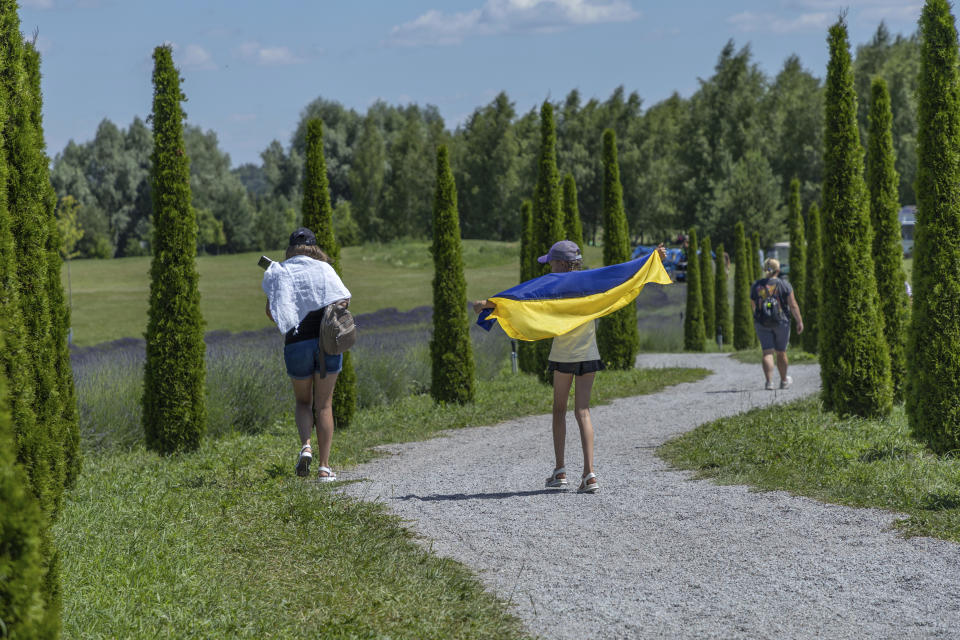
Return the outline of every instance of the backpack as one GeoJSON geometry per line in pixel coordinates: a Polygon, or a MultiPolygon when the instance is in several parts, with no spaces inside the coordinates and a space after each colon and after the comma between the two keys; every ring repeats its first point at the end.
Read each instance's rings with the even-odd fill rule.
{"type": "Polygon", "coordinates": [[[786,313],[781,303],[780,294],[780,284],[778,279],[771,293],[768,284],[765,288],[767,296],[761,296],[758,301],[754,316],[755,320],[762,326],[768,328],[773,328],[786,323],[787,319],[786,313]]]}
{"type": "Polygon", "coordinates": [[[357,335],[354,319],[351,313],[347,308],[335,303],[324,308],[320,331],[320,346],[322,351],[329,355],[338,355],[348,350],[355,344],[357,335]]]}

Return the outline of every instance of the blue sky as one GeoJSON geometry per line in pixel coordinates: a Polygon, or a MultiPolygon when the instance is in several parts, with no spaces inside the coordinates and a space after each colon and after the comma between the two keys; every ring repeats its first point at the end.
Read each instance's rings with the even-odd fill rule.
{"type": "Polygon", "coordinates": [[[696,90],[698,77],[708,77],[724,44],[732,38],[739,47],[750,43],[756,62],[769,74],[775,74],[789,54],[798,53],[805,67],[822,78],[827,60],[826,29],[846,7],[853,44],[867,42],[883,19],[893,33],[913,34],[922,4],[920,0],[768,0],[705,1],[577,0],[319,1],[297,0],[21,0],[21,28],[28,37],[37,32],[42,61],[46,142],[52,157],[70,140],[87,141],[105,116],[122,127],[151,110],[151,53],[156,44],[173,43],[175,61],[183,74],[188,122],[215,131],[234,164],[259,161],[259,154],[274,138],[287,145],[304,106],[319,95],[363,112],[377,98],[393,104],[411,102],[436,104],[450,128],[505,89],[522,113],[549,97],[560,98],[576,87],[584,97],[606,98],[618,84],[639,93],[647,107],[677,91],[686,96],[696,90]]]}

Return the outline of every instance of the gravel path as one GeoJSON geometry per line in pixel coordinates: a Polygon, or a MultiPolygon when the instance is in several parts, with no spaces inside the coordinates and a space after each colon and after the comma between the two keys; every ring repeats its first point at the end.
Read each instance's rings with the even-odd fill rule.
{"type": "MultiPolygon", "coordinates": [[[[596,469],[602,488],[595,496],[542,489],[553,464],[549,416],[534,416],[491,426],[452,431],[447,437],[385,448],[393,454],[341,474],[341,478],[366,478],[344,490],[363,499],[382,501],[406,520],[433,551],[473,567],[490,590],[508,601],[534,634],[550,638],[960,638],[960,546],[927,538],[902,539],[890,526],[896,513],[834,506],[780,492],[757,493],[740,486],[718,486],[671,469],[653,453],[656,445],[712,419],[817,392],[820,377],[816,365],[791,367],[795,386],[786,392],[763,392],[759,365],[743,365],[723,355],[641,355],[640,367],[706,366],[715,372],[701,382],[678,385],[658,394],[621,399],[591,411],[596,429],[596,469]]],[[[568,418],[567,462],[572,485],[581,470],[579,436],[571,414],[568,418]]]]}

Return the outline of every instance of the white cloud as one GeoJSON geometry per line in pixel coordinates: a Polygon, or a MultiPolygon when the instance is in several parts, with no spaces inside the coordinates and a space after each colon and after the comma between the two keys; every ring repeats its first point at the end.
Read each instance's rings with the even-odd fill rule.
{"type": "Polygon", "coordinates": [[[264,46],[257,42],[246,42],[239,47],[238,52],[240,56],[245,59],[254,61],[256,64],[265,66],[286,65],[298,64],[304,61],[289,48],[284,46],[264,46]]]}
{"type": "Polygon", "coordinates": [[[189,44],[183,49],[182,54],[175,46],[175,52],[180,63],[184,69],[195,70],[216,70],[217,66],[209,52],[205,50],[202,46],[195,44],[189,44]]]}
{"type": "Polygon", "coordinates": [[[548,32],[581,25],[615,22],[624,22],[637,19],[640,15],[627,0],[486,0],[481,8],[466,12],[446,13],[436,10],[428,11],[412,21],[393,27],[386,43],[399,46],[438,45],[458,44],[468,37],[491,35],[510,32],[548,32]]]}
{"type": "Polygon", "coordinates": [[[827,27],[837,19],[835,15],[827,12],[805,13],[793,18],[786,18],[770,13],[761,13],[747,11],[728,17],[727,22],[735,26],[742,31],[747,32],[763,31],[783,34],[809,30],[821,30],[827,27]]]}

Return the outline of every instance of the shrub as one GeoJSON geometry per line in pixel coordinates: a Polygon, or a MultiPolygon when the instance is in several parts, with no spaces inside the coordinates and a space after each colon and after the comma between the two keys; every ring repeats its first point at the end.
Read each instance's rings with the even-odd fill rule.
{"type": "Polygon", "coordinates": [[[582,250],[584,246],[581,218],[579,214],[577,190],[574,177],[571,173],[567,173],[564,178],[563,185],[563,196],[562,213],[564,225],[564,238],[575,242],[582,250]]]}
{"type": "Polygon", "coordinates": [[[433,334],[430,344],[432,368],[431,394],[436,402],[465,404],[472,401],[475,393],[473,356],[471,347],[467,314],[466,283],[464,275],[456,187],[451,170],[446,146],[440,146],[437,153],[437,182],[434,204],[432,252],[434,263],[433,298],[433,334]]]}
{"type": "MultiPolygon", "coordinates": [[[[793,288],[795,298],[799,306],[804,299],[806,288],[806,248],[805,231],[800,199],[800,185],[799,180],[793,179],[790,184],[790,189],[788,222],[790,242],[789,263],[789,280],[793,288]]],[[[796,329],[796,319],[794,319],[794,329],[791,334],[790,345],[799,346],[802,338],[796,329]]],[[[801,308],[801,316],[805,310],[801,308]]]]}
{"type": "MultiPolygon", "coordinates": [[[[520,281],[524,282],[535,277],[535,268],[539,267],[533,247],[533,209],[531,200],[524,200],[521,206],[522,227],[520,265],[520,281]]],[[[525,341],[517,341],[518,361],[518,369],[526,373],[538,374],[538,344],[525,341]]]]}
{"type": "Polygon", "coordinates": [[[752,264],[753,274],[752,280],[755,280],[763,278],[763,269],[762,265],[763,261],[761,258],[762,252],[762,247],[759,235],[759,232],[755,231],[751,234],[750,247],[751,251],[750,255],[752,264]]]}
{"type": "MultiPolygon", "coordinates": [[[[604,170],[603,215],[604,237],[603,255],[604,265],[612,265],[628,261],[630,257],[629,234],[623,204],[615,133],[611,128],[603,132],[603,164],[604,170]]],[[[608,367],[615,369],[630,369],[634,367],[639,345],[639,336],[637,326],[636,304],[632,303],[598,320],[597,340],[600,357],[608,367]]]]}
{"type": "Polygon", "coordinates": [[[825,114],[823,206],[823,246],[830,248],[824,252],[821,308],[830,310],[820,316],[821,346],[820,361],[824,403],[826,408],[839,414],[878,417],[887,415],[893,406],[889,356],[882,333],[882,320],[877,307],[877,292],[871,248],[872,239],[866,186],[863,179],[863,156],[856,117],[856,96],[854,91],[846,24],[842,18],[829,29],[830,56],[825,91],[825,114]]]}
{"type": "Polygon", "coordinates": [[[960,332],[960,278],[955,270],[960,261],[960,127],[960,94],[958,72],[957,33],[947,0],[928,0],[921,14],[921,69],[918,88],[918,168],[916,188],[918,203],[914,251],[912,320],[909,335],[906,407],[912,432],[936,451],[954,451],[960,447],[960,332]]]}
{"type": "Polygon", "coordinates": [[[702,242],[700,259],[699,264],[700,270],[705,336],[707,340],[715,340],[716,336],[715,279],[714,261],[711,254],[711,242],[709,237],[705,237],[702,242]]]}
{"type": "Polygon", "coordinates": [[[803,347],[806,352],[815,354],[819,352],[819,323],[822,274],[822,256],[820,210],[816,203],[812,203],[808,211],[806,225],[807,250],[806,291],[802,313],[805,320],[805,327],[803,337],[803,347]]]}
{"type": "Polygon", "coordinates": [[[173,64],[171,46],[159,46],[154,51],[154,92],[152,117],[154,144],[151,160],[151,195],[153,210],[152,260],[143,393],[143,427],[147,446],[163,454],[196,449],[206,428],[203,322],[199,305],[198,275],[195,265],[197,227],[191,202],[189,162],[184,150],[181,79],[173,64]]]}
{"type": "Polygon", "coordinates": [[[752,282],[753,263],[748,253],[747,244],[744,234],[744,226],[742,222],[737,222],[735,226],[735,267],[734,290],[733,328],[734,334],[734,349],[739,350],[747,349],[754,345],[755,337],[755,332],[753,328],[752,311],[750,300],[750,289],[752,282]]]}
{"type": "Polygon", "coordinates": [[[895,161],[892,138],[892,114],[886,82],[881,78],[876,78],[872,85],[872,96],[868,118],[867,184],[870,190],[870,211],[874,238],[872,248],[881,313],[884,323],[884,336],[890,353],[891,375],[895,402],[902,402],[906,362],[906,333],[908,317],[908,304],[902,260],[902,250],[898,212],[899,208],[898,195],[899,177],[894,167],[895,161]]]}
{"type": "MultiPolygon", "coordinates": [[[[333,215],[330,199],[326,165],[323,153],[323,124],[321,119],[314,118],[307,122],[306,143],[306,155],[303,178],[302,224],[314,232],[319,246],[325,251],[332,260],[335,271],[342,277],[342,267],[340,261],[340,248],[334,234],[333,215]]],[[[355,413],[357,397],[356,384],[356,376],[350,352],[345,352],[343,359],[343,367],[336,382],[332,403],[335,425],[339,428],[348,427],[355,413]]]]}
{"type": "Polygon", "coordinates": [[[724,258],[724,244],[719,244],[716,249],[717,263],[715,282],[715,322],[718,332],[722,336],[724,345],[730,345],[734,335],[728,295],[726,262],[724,258]]]}
{"type": "Polygon", "coordinates": [[[687,290],[686,307],[684,318],[684,349],[690,351],[705,351],[705,335],[704,318],[699,260],[697,254],[698,246],[696,229],[690,229],[688,237],[686,283],[687,290]]]}

